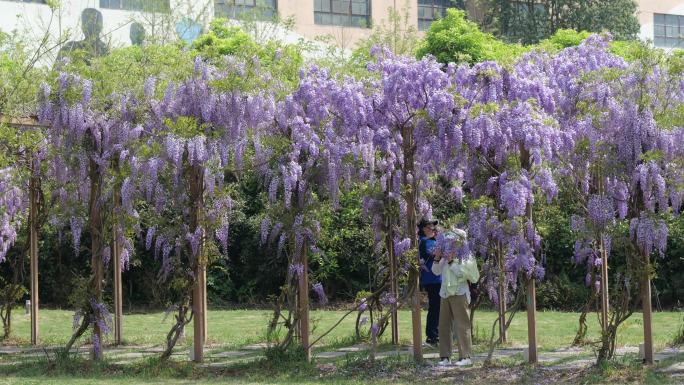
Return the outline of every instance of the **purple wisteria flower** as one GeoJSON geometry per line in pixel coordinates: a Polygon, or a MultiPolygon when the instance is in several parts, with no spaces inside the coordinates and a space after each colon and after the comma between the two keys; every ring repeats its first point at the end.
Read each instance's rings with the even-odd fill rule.
{"type": "Polygon", "coordinates": [[[387,305],[394,306],[397,304],[397,300],[393,293],[387,292],[386,292],[381,295],[380,300],[380,301],[383,305],[387,305]]]}
{"type": "Polygon", "coordinates": [[[361,313],[362,312],[366,310],[368,305],[367,300],[366,298],[362,298],[360,302],[359,301],[358,309],[361,313]]]}
{"type": "Polygon", "coordinates": [[[370,328],[370,332],[373,339],[377,338],[379,331],[379,327],[377,323],[373,323],[370,328]]]}
{"type": "Polygon", "coordinates": [[[323,286],[320,282],[316,283],[312,286],[312,287],[314,291],[317,295],[319,299],[319,303],[323,305],[325,305],[328,301],[323,286]]]}
{"type": "Polygon", "coordinates": [[[294,264],[290,264],[288,270],[290,275],[294,277],[300,277],[304,272],[304,267],[302,264],[296,263],[294,264]]]}

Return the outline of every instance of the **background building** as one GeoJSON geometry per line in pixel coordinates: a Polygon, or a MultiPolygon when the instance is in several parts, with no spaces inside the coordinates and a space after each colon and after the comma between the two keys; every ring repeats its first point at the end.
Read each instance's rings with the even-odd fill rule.
{"type": "Polygon", "coordinates": [[[16,29],[37,37],[49,28],[53,36],[62,36],[66,31],[71,39],[82,39],[81,24],[81,14],[85,8],[94,8],[101,12],[103,21],[102,40],[113,46],[130,44],[130,27],[134,21],[144,26],[148,35],[152,34],[158,38],[165,33],[180,35],[187,40],[192,38],[199,26],[205,27],[213,17],[241,18],[245,17],[269,19],[276,13],[283,18],[291,17],[294,22],[293,33],[310,41],[324,36],[340,47],[352,47],[359,39],[369,36],[373,25],[389,20],[390,8],[401,10],[405,9],[409,12],[410,25],[420,30],[426,30],[432,21],[444,14],[447,7],[466,7],[466,0],[241,0],[62,0],[59,12],[52,16],[46,0],[0,0],[0,30],[8,32],[16,29]]]}
{"type": "Polygon", "coordinates": [[[684,1],[680,0],[639,0],[639,12],[638,16],[641,27],[640,38],[651,40],[656,47],[667,48],[684,48],[684,1]]]}
{"type": "MultiPolygon", "coordinates": [[[[370,35],[372,26],[388,21],[390,8],[408,11],[410,25],[421,31],[427,30],[432,21],[442,16],[449,7],[464,8],[476,20],[480,18],[483,10],[476,7],[477,1],[473,0],[61,0],[62,7],[53,15],[45,0],[0,0],[0,30],[7,32],[17,30],[39,38],[48,28],[54,37],[67,35],[70,40],[82,40],[81,15],[85,8],[95,8],[102,14],[103,26],[100,38],[111,47],[131,44],[131,27],[135,21],[143,26],[148,37],[172,40],[179,36],[190,42],[214,17],[270,19],[276,13],[283,18],[291,17],[294,22],[293,29],[284,40],[295,41],[300,38],[313,40],[326,36],[329,42],[344,48],[352,48],[357,41],[370,35]]],[[[665,48],[684,48],[684,0],[637,0],[639,10],[640,38],[652,41],[655,46],[665,48]]]]}

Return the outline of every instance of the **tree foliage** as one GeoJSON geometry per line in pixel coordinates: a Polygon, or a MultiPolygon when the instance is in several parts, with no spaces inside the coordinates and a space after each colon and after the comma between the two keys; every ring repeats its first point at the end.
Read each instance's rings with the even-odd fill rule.
{"type": "Polygon", "coordinates": [[[440,63],[475,63],[490,60],[504,62],[510,62],[526,50],[522,47],[514,44],[507,44],[488,33],[482,32],[477,24],[466,19],[465,12],[457,9],[448,9],[446,16],[442,19],[434,21],[426,35],[424,41],[416,53],[420,59],[428,54],[434,55],[440,63]]]}
{"type": "Polygon", "coordinates": [[[579,31],[587,31],[597,33],[609,31],[617,40],[626,40],[635,39],[639,31],[639,23],[637,17],[637,3],[633,0],[550,0],[538,1],[534,0],[514,1],[489,0],[485,2],[486,14],[484,21],[484,29],[509,41],[525,44],[534,44],[552,35],[560,29],[573,29],[579,31]]]}

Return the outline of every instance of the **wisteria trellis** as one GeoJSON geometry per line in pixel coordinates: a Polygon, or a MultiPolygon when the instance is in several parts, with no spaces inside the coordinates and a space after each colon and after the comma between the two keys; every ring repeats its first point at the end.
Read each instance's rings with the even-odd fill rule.
{"type": "MultiPolygon", "coordinates": [[[[39,118],[48,125],[52,157],[49,170],[55,207],[52,224],[70,227],[75,254],[81,254],[81,229],[87,224],[92,237],[89,252],[95,276],[109,258],[110,239],[102,235],[111,231],[124,248],[122,259],[127,260],[133,248],[130,237],[136,233],[162,262],[161,280],[175,274],[187,275],[190,288],[201,275],[208,249],[229,253],[229,224],[233,202],[224,177],[226,172],[259,172],[270,204],[269,215],[261,221],[262,243],[288,255],[287,281],[305,291],[297,277],[309,275],[304,252],[326,252],[316,249],[319,226],[312,209],[323,196],[336,207],[339,189],[357,182],[365,185],[364,206],[378,232],[376,251],[400,256],[396,273],[410,275],[414,322],[420,322],[416,290],[416,219],[431,212],[422,194],[431,187],[432,176],[440,174],[453,182],[455,196],[469,198],[469,247],[483,258],[486,288],[491,300],[504,311],[519,283],[544,277],[541,238],[535,227],[535,207],[541,198],[550,202],[559,194],[559,178],[571,180],[586,204],[586,211],[577,213],[572,225],[576,233],[575,262],[588,265],[588,283],[596,287],[594,269],[602,263],[599,253],[611,254],[611,224],[629,221],[629,236],[646,267],[653,251],[664,255],[667,238],[666,215],[679,212],[683,197],[682,146],[684,131],[674,123],[664,128],[657,118],[683,102],[680,73],[638,60],[630,63],[610,53],[606,36],[592,36],[580,45],[555,54],[531,52],[506,69],[491,61],[470,66],[441,65],[429,57],[421,60],[393,55],[383,49],[374,50],[366,79],[336,79],[319,67],[303,70],[298,88],[282,97],[282,89],[244,87],[245,81],[262,76],[255,84],[273,84],[268,75],[246,71],[246,64],[227,59],[228,68],[214,68],[197,57],[194,74],[187,80],[158,90],[157,79],[148,79],[138,100],[131,95],[111,95],[106,103],[94,103],[90,81],[61,73],[53,91],[44,86],[39,118]],[[121,209],[115,213],[110,205],[114,185],[121,189],[121,209]],[[148,202],[150,223],[138,223],[138,210],[142,201],[148,202]],[[183,220],[168,221],[170,212],[183,220]],[[400,210],[392,215],[387,211],[392,205],[400,210]],[[114,220],[117,215],[134,220],[114,220]]],[[[22,204],[21,191],[11,185],[11,169],[0,173],[0,199],[7,203],[0,214],[0,262],[14,240],[22,204]]],[[[101,283],[94,282],[92,295],[83,302],[80,333],[92,324],[96,357],[107,323],[107,309],[101,302],[101,283]]],[[[178,304],[180,326],[169,341],[170,350],[188,319],[190,294],[178,304]]],[[[311,287],[324,299],[324,287],[318,281],[311,287]]],[[[291,327],[306,309],[295,309],[291,327]]],[[[397,289],[388,294],[396,304],[397,289]]]]}

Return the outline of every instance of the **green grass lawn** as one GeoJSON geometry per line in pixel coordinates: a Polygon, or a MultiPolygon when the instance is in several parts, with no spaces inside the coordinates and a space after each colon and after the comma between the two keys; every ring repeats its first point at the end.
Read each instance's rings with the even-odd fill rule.
{"type": "MultiPolygon", "coordinates": [[[[377,361],[371,365],[361,353],[353,356],[309,364],[278,359],[238,363],[223,369],[208,369],[179,358],[165,363],[159,362],[157,354],[123,367],[106,358],[103,363],[93,363],[85,357],[73,361],[17,360],[11,356],[0,357],[0,384],[53,384],[57,385],[112,384],[247,384],[253,383],[304,384],[376,384],[456,382],[480,385],[496,382],[525,384],[540,383],[552,383],[553,373],[541,371],[525,365],[520,357],[507,361],[502,361],[492,369],[480,368],[467,378],[434,376],[431,366],[417,365],[408,357],[377,361]],[[333,365],[341,371],[333,376],[321,378],[317,364],[333,365]]],[[[226,350],[265,340],[264,335],[270,312],[259,310],[210,310],[208,315],[209,351],[226,350]]],[[[624,357],[604,368],[595,368],[583,373],[581,383],[625,383],[662,385],[673,383],[670,379],[634,361],[634,357],[624,357]]],[[[132,351],[138,350],[137,345],[161,345],[171,325],[171,318],[164,319],[163,311],[144,314],[126,314],[124,320],[124,339],[132,351]]],[[[569,346],[574,338],[579,313],[539,312],[537,319],[540,350],[548,350],[569,346]]],[[[41,343],[47,345],[63,345],[71,334],[72,312],[63,310],[41,310],[41,343]]],[[[682,313],[663,312],[654,314],[654,337],[658,350],[669,344],[682,324],[682,313]]],[[[330,349],[353,343],[355,313],[353,313],[329,334],[317,349],[330,349]]],[[[636,346],[642,341],[641,314],[636,314],[621,327],[618,344],[636,346]]],[[[346,312],[342,311],[313,311],[311,317],[313,321],[315,338],[332,326],[346,312]]],[[[526,313],[518,313],[509,330],[509,340],[512,345],[527,345],[526,313]]],[[[29,317],[17,311],[14,316],[14,338],[8,343],[26,345],[29,337],[29,317]]],[[[488,311],[477,311],[475,319],[477,340],[482,341],[489,331],[496,314],[488,311]]],[[[410,311],[402,310],[400,314],[400,335],[403,343],[410,343],[410,311]]],[[[590,338],[598,337],[598,318],[593,314],[589,319],[590,338]]],[[[180,344],[184,345],[191,342],[192,330],[191,324],[186,334],[190,337],[180,344]]],[[[480,351],[485,350],[485,344],[481,342],[474,348],[480,351]]],[[[382,342],[388,342],[385,335],[382,342]]]]}
{"type": "MultiPolygon", "coordinates": [[[[271,312],[263,310],[210,310],[208,314],[208,336],[210,345],[220,345],[224,348],[230,349],[265,340],[265,329],[271,312]]],[[[171,315],[165,321],[163,311],[144,314],[125,314],[123,324],[124,342],[130,345],[161,345],[172,323],[171,315]]],[[[539,349],[554,349],[570,345],[575,335],[579,314],[573,313],[545,311],[537,314],[539,349]]],[[[72,312],[64,310],[40,310],[40,342],[46,345],[63,345],[71,335],[72,312]]],[[[675,334],[682,324],[682,313],[670,312],[654,313],[653,333],[657,348],[661,348],[673,340],[675,334]]],[[[643,340],[642,317],[638,312],[621,326],[618,341],[619,345],[638,345],[643,340]]],[[[328,345],[341,345],[350,343],[354,333],[355,314],[351,314],[321,342],[328,345]]],[[[342,311],[312,311],[311,316],[313,323],[313,337],[315,338],[328,329],[346,312],[342,311]]],[[[12,343],[24,345],[29,342],[30,318],[16,310],[13,316],[14,333],[12,343]]],[[[517,313],[509,330],[509,342],[516,345],[527,345],[526,313],[517,313]]],[[[475,319],[476,336],[483,338],[489,334],[496,313],[487,311],[477,311],[475,319]]],[[[400,337],[403,343],[410,343],[410,312],[403,309],[400,313],[400,337]]],[[[599,329],[597,317],[592,314],[589,318],[589,338],[597,338],[599,329]]],[[[192,324],[186,334],[189,338],[182,343],[192,342],[192,324]]],[[[425,326],[425,317],[421,326],[425,326]]]]}

